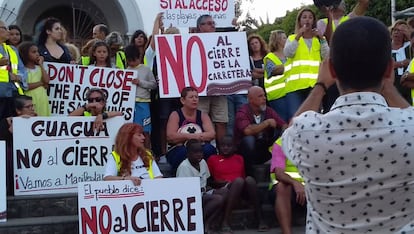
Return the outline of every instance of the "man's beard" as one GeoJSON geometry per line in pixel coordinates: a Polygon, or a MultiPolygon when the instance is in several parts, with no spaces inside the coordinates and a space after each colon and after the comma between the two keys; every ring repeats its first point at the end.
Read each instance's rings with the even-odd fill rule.
{"type": "Polygon", "coordinates": [[[261,105],[260,108],[260,110],[264,112],[265,110],[266,112],[266,105],[261,105]]]}

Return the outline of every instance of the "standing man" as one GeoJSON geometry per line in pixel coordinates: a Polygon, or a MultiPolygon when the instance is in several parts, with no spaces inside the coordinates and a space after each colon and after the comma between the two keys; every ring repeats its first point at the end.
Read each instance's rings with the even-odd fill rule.
{"type": "Polygon", "coordinates": [[[414,111],[398,92],[393,84],[394,79],[393,62],[391,55],[391,44],[389,31],[384,24],[375,19],[367,17],[357,17],[340,25],[333,36],[331,43],[330,58],[324,61],[321,65],[317,83],[292,120],[290,127],[283,132],[282,145],[284,153],[297,167],[305,182],[308,215],[306,229],[308,233],[410,233],[414,231],[414,148],[411,143],[414,136],[414,111]],[[340,95],[328,113],[324,114],[318,113],[322,98],[328,87],[336,82],[340,95]]]}
{"type": "Polygon", "coordinates": [[[106,36],[109,34],[109,30],[107,26],[104,24],[98,24],[93,27],[92,38],[95,39],[101,40],[105,40],[106,36]]]}
{"type": "Polygon", "coordinates": [[[24,95],[23,90],[27,90],[28,86],[27,81],[27,74],[24,65],[19,56],[18,52],[14,50],[11,46],[7,45],[6,42],[9,38],[9,33],[8,29],[3,21],[0,21],[0,87],[0,119],[6,118],[14,115],[14,102],[13,98],[19,95],[24,95]]]}
{"type": "Polygon", "coordinates": [[[243,156],[245,163],[246,175],[253,175],[252,166],[255,164],[261,164],[271,159],[271,154],[269,151],[269,147],[275,142],[281,131],[287,127],[286,124],[277,114],[272,108],[266,106],[266,96],[263,88],[256,86],[252,86],[248,91],[248,103],[240,107],[236,114],[235,122],[234,137],[235,143],[238,149],[238,153],[243,156]]]}
{"type": "MultiPolygon", "coordinates": [[[[225,136],[226,132],[226,125],[228,121],[228,113],[227,96],[210,96],[206,97],[199,97],[199,109],[204,112],[209,114],[215,126],[216,138],[216,143],[225,136]]],[[[201,15],[197,20],[197,33],[207,33],[216,32],[215,23],[213,19],[210,15],[201,15]]]]}

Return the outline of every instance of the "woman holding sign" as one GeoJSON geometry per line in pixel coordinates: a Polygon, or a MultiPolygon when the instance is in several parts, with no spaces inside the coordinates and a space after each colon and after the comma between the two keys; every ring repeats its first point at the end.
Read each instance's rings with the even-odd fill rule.
{"type": "Polygon", "coordinates": [[[103,120],[116,116],[122,116],[122,112],[118,112],[114,111],[106,112],[105,109],[107,97],[106,93],[103,89],[93,88],[86,93],[86,97],[87,103],[81,106],[69,114],[69,116],[96,116],[94,123],[94,129],[103,129],[103,120]]]}
{"type": "Polygon", "coordinates": [[[145,139],[142,126],[134,123],[126,123],[120,128],[116,137],[114,150],[112,153],[112,157],[109,157],[106,166],[104,180],[131,180],[136,186],[140,185],[142,179],[147,179],[162,178],[163,176],[154,160],[150,150],[146,149],[144,145],[145,139]]]}

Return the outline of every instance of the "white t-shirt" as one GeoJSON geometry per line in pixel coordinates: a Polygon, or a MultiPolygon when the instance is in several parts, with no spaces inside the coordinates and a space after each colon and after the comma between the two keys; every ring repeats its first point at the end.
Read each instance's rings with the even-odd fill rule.
{"type": "MultiPolygon", "coordinates": [[[[144,164],[140,156],[138,159],[132,162],[131,165],[131,176],[138,177],[145,179],[150,179],[149,174],[147,170],[144,166],[144,164]]],[[[118,171],[116,165],[115,158],[111,155],[110,155],[107,162],[105,170],[105,177],[108,176],[116,176],[118,175],[118,171]]],[[[155,178],[156,177],[163,176],[158,167],[155,161],[156,160],[152,160],[152,169],[154,177],[155,178]]]]}
{"type": "Polygon", "coordinates": [[[176,175],[178,177],[198,177],[200,178],[200,182],[201,188],[206,188],[207,184],[207,180],[210,176],[210,172],[209,171],[208,166],[204,159],[203,158],[200,162],[200,171],[199,171],[191,165],[191,164],[188,159],[185,159],[179,166],[177,170],[176,175]]]}

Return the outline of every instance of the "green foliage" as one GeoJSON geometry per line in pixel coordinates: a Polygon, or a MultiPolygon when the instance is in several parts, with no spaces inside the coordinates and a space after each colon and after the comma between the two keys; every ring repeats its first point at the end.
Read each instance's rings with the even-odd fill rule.
{"type": "MultiPolygon", "coordinates": [[[[254,27],[246,27],[247,32],[249,33],[253,32],[261,35],[267,42],[271,31],[277,29],[281,29],[285,31],[287,35],[294,33],[296,18],[298,13],[301,8],[297,8],[290,11],[287,11],[285,17],[277,18],[273,24],[260,24],[256,19],[254,27]]],[[[379,19],[387,25],[391,25],[391,0],[370,0],[370,4],[368,9],[366,15],[379,19]]],[[[400,11],[414,6],[414,0],[396,0],[396,11],[400,11]]],[[[355,6],[358,0],[345,0],[347,7],[347,12],[351,12],[355,6]]],[[[317,18],[324,18],[325,16],[313,5],[304,6],[310,8],[317,14],[317,18]]]]}

